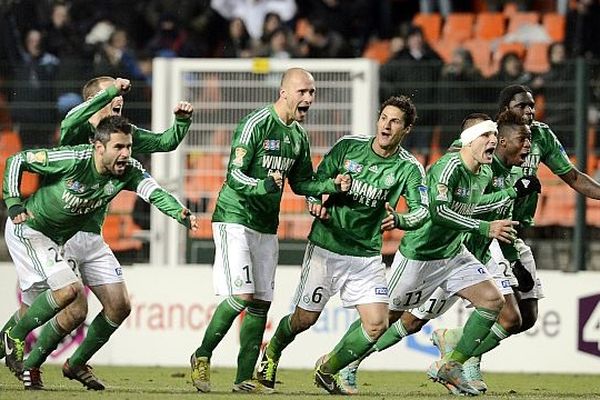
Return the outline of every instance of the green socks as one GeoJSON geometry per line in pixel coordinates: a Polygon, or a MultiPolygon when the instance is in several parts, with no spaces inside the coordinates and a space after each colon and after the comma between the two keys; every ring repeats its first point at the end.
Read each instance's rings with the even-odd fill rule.
{"type": "Polygon", "coordinates": [[[69,363],[71,366],[80,365],[85,365],[89,360],[109,339],[112,334],[118,329],[119,325],[111,321],[101,312],[100,312],[89,326],[87,334],[84,340],[76,350],[72,357],[69,358],[69,363]]]}
{"type": "Polygon", "coordinates": [[[281,319],[277,328],[273,336],[269,342],[266,352],[269,357],[275,360],[279,360],[281,356],[282,351],[294,340],[297,334],[292,332],[291,325],[291,314],[285,316],[281,319]]]}
{"type": "Polygon", "coordinates": [[[52,295],[52,291],[48,289],[37,297],[27,311],[15,325],[10,330],[10,336],[14,339],[24,340],[28,334],[36,328],[42,325],[52,318],[60,309],[52,295]]]}
{"type": "Polygon", "coordinates": [[[320,366],[322,372],[332,374],[336,373],[349,364],[360,358],[373,347],[375,341],[366,333],[361,324],[360,329],[349,330],[341,341],[329,355],[328,360],[320,366]]]}
{"type": "Polygon", "coordinates": [[[490,332],[490,330],[496,321],[499,312],[483,308],[476,308],[470,316],[463,328],[463,334],[457,344],[455,349],[451,353],[444,358],[447,360],[454,360],[463,363],[473,355],[476,348],[481,345],[490,332]]]}
{"type": "Polygon", "coordinates": [[[38,339],[34,344],[30,353],[24,363],[24,369],[35,368],[39,368],[44,363],[47,358],[58,346],[61,341],[68,333],[63,330],[59,325],[55,317],[45,324],[38,339]]]}
{"type": "Polygon", "coordinates": [[[398,320],[389,327],[384,333],[377,341],[374,347],[374,351],[381,351],[386,349],[401,341],[405,337],[408,335],[407,332],[402,323],[401,320],[398,320]]]}
{"type": "Polygon", "coordinates": [[[505,339],[511,335],[500,325],[496,322],[491,328],[489,333],[479,346],[476,347],[473,353],[473,356],[479,356],[493,349],[499,345],[501,341],[505,339]]]}
{"type": "Polygon", "coordinates": [[[235,384],[241,383],[246,380],[252,379],[255,365],[258,359],[263,336],[267,320],[267,313],[271,303],[259,302],[252,302],[248,307],[242,322],[239,336],[240,340],[240,348],[238,356],[237,369],[237,374],[235,384]]]}
{"type": "Polygon", "coordinates": [[[221,302],[215,311],[205,332],[201,346],[194,352],[197,357],[206,357],[210,359],[214,350],[228,331],[236,317],[246,308],[248,302],[232,296],[221,302]]]}

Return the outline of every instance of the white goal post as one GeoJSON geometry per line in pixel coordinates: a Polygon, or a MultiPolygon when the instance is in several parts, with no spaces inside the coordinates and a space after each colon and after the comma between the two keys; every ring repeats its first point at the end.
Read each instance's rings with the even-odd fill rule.
{"type": "MultiPolygon", "coordinates": [[[[205,225],[210,218],[210,205],[217,194],[214,187],[208,188],[207,181],[194,181],[194,176],[200,172],[224,178],[223,165],[218,161],[209,161],[212,155],[227,156],[232,133],[241,117],[253,110],[277,99],[281,75],[287,68],[303,67],[314,75],[317,89],[315,101],[304,125],[309,134],[312,154],[323,154],[341,135],[357,133],[368,134],[373,133],[377,110],[379,85],[378,66],[374,61],[366,59],[288,59],[172,59],[156,58],[153,65],[152,131],[162,131],[173,123],[172,108],[181,100],[190,101],[194,107],[193,123],[184,143],[174,152],[152,154],[152,175],[164,187],[176,194],[181,200],[190,199],[204,219],[205,225]],[[202,168],[193,167],[198,160],[202,168]]],[[[170,220],[153,207],[151,214],[150,249],[150,264],[159,266],[175,266],[185,263],[186,234],[179,225],[170,220]]]]}

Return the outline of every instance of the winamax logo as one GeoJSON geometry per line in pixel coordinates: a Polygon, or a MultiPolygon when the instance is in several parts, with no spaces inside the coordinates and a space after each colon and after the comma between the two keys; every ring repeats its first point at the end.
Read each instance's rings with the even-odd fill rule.
{"type": "Polygon", "coordinates": [[[579,319],[578,324],[578,350],[590,354],[600,357],[600,294],[584,297],[579,299],[578,315],[579,319]]]}

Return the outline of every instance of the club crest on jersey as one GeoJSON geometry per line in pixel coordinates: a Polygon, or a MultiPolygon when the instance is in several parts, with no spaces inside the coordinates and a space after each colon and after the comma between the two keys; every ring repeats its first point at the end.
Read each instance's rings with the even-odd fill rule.
{"type": "Polygon", "coordinates": [[[273,140],[267,139],[263,141],[263,148],[266,150],[273,151],[280,150],[280,141],[278,140],[273,140]]]}
{"type": "Polygon", "coordinates": [[[113,181],[110,181],[105,185],[103,190],[105,194],[109,196],[115,193],[116,189],[115,185],[111,182],[113,181]]]}
{"type": "Polygon", "coordinates": [[[448,201],[448,188],[446,185],[442,184],[437,184],[436,188],[438,193],[436,197],[436,200],[441,201],[448,201]]]}
{"type": "Polygon", "coordinates": [[[235,157],[233,161],[232,160],[232,164],[240,168],[243,164],[243,159],[246,154],[247,154],[247,150],[243,148],[239,147],[235,149],[235,157]]]}
{"type": "Polygon", "coordinates": [[[344,163],[344,167],[348,172],[355,173],[359,173],[363,170],[363,165],[351,160],[345,160],[344,163]]]}
{"type": "Polygon", "coordinates": [[[493,187],[500,188],[504,188],[505,186],[505,181],[503,177],[493,177],[492,183],[493,187]]]}
{"type": "Polygon", "coordinates": [[[469,188],[457,187],[454,193],[456,196],[463,197],[467,197],[469,194],[469,188]]]}
{"type": "Polygon", "coordinates": [[[379,172],[378,171],[378,169],[377,165],[373,165],[368,168],[368,171],[375,173],[379,172]]]}
{"type": "Polygon", "coordinates": [[[291,142],[288,136],[285,136],[283,141],[285,145],[286,144],[291,144],[291,142]]]}
{"type": "Polygon", "coordinates": [[[395,182],[396,181],[394,175],[390,173],[384,179],[384,186],[385,184],[388,188],[392,186],[395,182]]]}
{"type": "Polygon", "coordinates": [[[46,152],[42,151],[37,151],[39,152],[27,152],[26,158],[28,163],[38,163],[45,164],[47,160],[47,156],[46,152]]]}
{"type": "Polygon", "coordinates": [[[79,193],[83,193],[86,189],[86,186],[77,181],[71,180],[67,180],[66,182],[66,186],[68,190],[79,193]]]}

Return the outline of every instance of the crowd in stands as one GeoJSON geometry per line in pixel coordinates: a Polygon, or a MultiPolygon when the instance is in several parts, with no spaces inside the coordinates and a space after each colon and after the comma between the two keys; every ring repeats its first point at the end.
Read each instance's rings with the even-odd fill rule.
{"type": "MultiPolygon", "coordinates": [[[[130,103],[149,101],[153,57],[296,58],[341,58],[369,56],[381,62],[382,98],[397,90],[412,94],[417,105],[460,100],[455,109],[441,115],[431,110],[420,110],[422,126],[456,122],[468,103],[494,103],[497,89],[463,83],[491,81],[503,86],[510,83],[529,84],[545,97],[550,108],[557,95],[563,102],[572,100],[572,91],[552,87],[551,82],[573,80],[574,69],[566,61],[577,56],[600,60],[600,0],[512,1],[490,0],[253,0],[111,0],[96,2],[81,0],[0,0],[0,28],[3,44],[0,48],[1,101],[8,103],[10,121],[17,126],[24,147],[52,145],[54,126],[70,108],[82,101],[78,91],[82,82],[96,75],[125,76],[133,80],[136,90],[127,97],[130,103]],[[430,87],[410,86],[409,82],[429,82],[430,87]]],[[[149,111],[142,107],[128,111],[129,118],[149,124],[149,111]]],[[[560,115],[549,113],[545,116],[560,124],[569,124],[573,116],[567,110],[560,115]]],[[[600,83],[592,87],[592,100],[600,100],[600,83]]],[[[600,72],[592,70],[592,82],[600,82],[600,72]]],[[[568,137],[562,137],[568,147],[572,142],[568,137]]],[[[416,140],[429,140],[414,134],[416,140]]]]}

